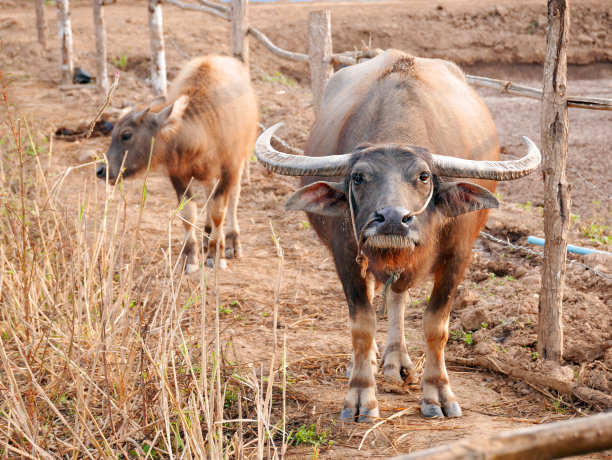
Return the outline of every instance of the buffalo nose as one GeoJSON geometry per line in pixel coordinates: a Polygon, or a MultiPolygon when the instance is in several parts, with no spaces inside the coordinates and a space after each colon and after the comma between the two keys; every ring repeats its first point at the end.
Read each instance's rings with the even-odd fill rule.
{"type": "Polygon", "coordinates": [[[105,179],[106,177],[106,167],[105,165],[101,165],[97,167],[96,174],[99,179],[100,178],[105,179]]]}
{"type": "Polygon", "coordinates": [[[382,225],[394,227],[394,226],[403,227],[401,226],[408,227],[414,221],[414,217],[410,215],[409,211],[402,207],[398,206],[389,206],[377,211],[376,210],[374,217],[375,221],[382,225]]]}

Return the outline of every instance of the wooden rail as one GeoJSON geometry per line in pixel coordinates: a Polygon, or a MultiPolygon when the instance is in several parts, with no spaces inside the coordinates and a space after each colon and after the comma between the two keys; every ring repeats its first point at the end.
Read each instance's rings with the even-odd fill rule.
{"type": "MultiPolygon", "coordinates": [[[[512,83],[512,82],[470,75],[466,75],[466,80],[474,86],[479,86],[497,89],[507,94],[541,100],[543,96],[543,91],[538,89],[512,83]]],[[[612,99],[567,96],[567,106],[569,107],[596,110],[612,111],[612,99]]]]}

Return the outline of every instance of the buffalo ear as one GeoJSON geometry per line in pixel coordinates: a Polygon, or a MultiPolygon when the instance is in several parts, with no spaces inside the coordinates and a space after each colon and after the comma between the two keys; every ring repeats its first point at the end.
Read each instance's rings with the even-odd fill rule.
{"type": "Polygon", "coordinates": [[[300,188],[291,196],[285,204],[285,209],[294,210],[299,210],[321,215],[330,216],[338,216],[345,212],[348,208],[343,182],[329,182],[319,181],[300,188]]]}
{"type": "Polygon", "coordinates": [[[133,104],[130,104],[121,109],[118,119],[118,120],[121,119],[132,111],[134,108],[133,104]]]}
{"type": "Polygon", "coordinates": [[[183,116],[188,105],[189,99],[188,95],[182,95],[173,103],[169,105],[155,115],[155,120],[162,136],[168,135],[174,132],[183,116]]]}
{"type": "Polygon", "coordinates": [[[488,190],[478,185],[468,182],[445,182],[440,184],[436,200],[437,206],[446,217],[453,217],[473,211],[484,209],[497,208],[499,205],[499,200],[488,190]]]}

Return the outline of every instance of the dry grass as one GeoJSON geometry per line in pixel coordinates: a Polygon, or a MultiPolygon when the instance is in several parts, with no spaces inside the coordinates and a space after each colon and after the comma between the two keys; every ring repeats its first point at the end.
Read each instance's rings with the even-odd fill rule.
{"type": "MultiPolygon", "coordinates": [[[[56,197],[70,168],[57,178],[47,179],[42,164],[53,148],[40,149],[26,121],[16,119],[4,92],[3,109],[8,123],[0,128],[0,182],[0,394],[0,456],[6,458],[217,458],[238,457],[281,458],[290,440],[284,427],[286,402],[286,365],[271,360],[269,370],[249,373],[228,358],[231,345],[220,342],[218,272],[208,279],[202,274],[199,285],[186,282],[171,248],[173,212],[169,217],[167,236],[154,248],[142,244],[139,234],[142,215],[147,211],[147,179],[142,188],[138,217],[130,216],[131,228],[126,225],[128,211],[122,186],[97,186],[83,192],[78,209],[67,209],[56,197]]],[[[275,326],[283,259],[278,240],[278,283],[274,305],[275,326]]],[[[3,91],[8,76],[2,75],[3,91]]]]}

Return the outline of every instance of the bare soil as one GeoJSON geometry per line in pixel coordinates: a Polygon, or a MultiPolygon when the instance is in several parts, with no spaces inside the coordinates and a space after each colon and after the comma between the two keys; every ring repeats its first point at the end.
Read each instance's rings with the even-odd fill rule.
{"type": "MultiPolygon", "coordinates": [[[[450,379],[464,411],[463,419],[425,421],[419,412],[420,389],[416,383],[397,386],[379,381],[378,396],[383,418],[405,409],[407,413],[379,427],[368,436],[361,450],[357,449],[368,427],[337,421],[347,386],[344,372],[350,358],[350,336],[347,327],[347,306],[330,257],[306,222],[305,215],[283,211],[284,200],[297,186],[297,180],[274,175],[252,162],[250,183],[243,185],[239,214],[244,252],[221,276],[220,301],[232,311],[222,315],[223,342],[232,342],[231,353],[247,367],[267,363],[272,349],[272,302],[278,262],[270,228],[271,222],[285,254],[280,303],[279,336],[286,336],[291,385],[289,403],[291,426],[314,423],[335,442],[321,447],[321,457],[388,457],[462,438],[572,417],[597,410],[529,382],[520,382],[495,373],[449,365],[450,379]]],[[[612,257],[600,256],[571,256],[564,299],[565,361],[560,369],[546,364],[537,353],[537,321],[541,258],[480,238],[476,243],[472,263],[455,301],[446,356],[486,355],[518,366],[573,381],[612,394],[612,257]],[[585,268],[582,264],[602,271],[607,277],[585,268]]],[[[367,47],[407,49],[420,56],[450,58],[472,73],[540,87],[546,23],[546,1],[524,0],[500,7],[492,0],[419,0],[410,2],[250,5],[250,20],[280,47],[306,53],[308,13],[316,9],[331,8],[334,51],[367,47]]],[[[33,6],[27,2],[0,0],[0,35],[3,45],[0,68],[17,80],[9,86],[9,99],[41,138],[61,127],[77,127],[91,122],[106,96],[88,86],[58,88],[59,71],[53,7],[46,7],[50,47],[44,51],[35,43],[33,6]]],[[[612,245],[603,241],[612,224],[611,113],[571,109],[569,159],[574,219],[570,243],[612,251],[612,245]],[[581,227],[603,231],[599,241],[587,237],[581,227]]],[[[267,126],[282,120],[286,124],[279,134],[295,147],[302,148],[313,119],[308,67],[277,59],[252,40],[251,74],[260,98],[262,122],[267,126]]],[[[569,94],[612,98],[612,1],[586,0],[572,4],[569,94]]],[[[147,84],[149,48],[146,9],[142,2],[122,0],[105,8],[109,59],[114,66],[128,59],[107,115],[113,121],[122,107],[152,98],[147,84]]],[[[190,56],[229,51],[229,26],[217,18],[164,6],[164,21],[169,79],[173,77],[190,56]]],[[[540,208],[543,204],[541,178],[538,172],[526,179],[500,184],[502,207],[492,212],[485,231],[499,238],[527,247],[527,235],[543,236],[540,208]]],[[[496,122],[502,144],[509,154],[522,156],[521,134],[539,142],[539,103],[481,90],[496,122]]],[[[150,178],[148,211],[143,216],[142,245],[152,248],[168,239],[168,216],[176,206],[174,193],[162,171],[150,178]]],[[[84,143],[53,140],[53,155],[47,160],[50,179],[65,169],[101,156],[110,139],[99,136],[84,143]]],[[[89,1],[71,2],[76,64],[93,73],[95,48],[89,1]]],[[[414,361],[423,358],[422,316],[431,282],[411,291],[413,305],[407,310],[406,330],[414,361]]],[[[77,209],[86,189],[95,186],[94,166],[72,171],[59,191],[67,209],[77,209]]],[[[129,207],[138,208],[140,180],[128,183],[129,207]]],[[[172,251],[179,254],[182,231],[180,222],[172,223],[172,251]]],[[[312,447],[296,446],[288,454],[296,458],[312,455],[312,447]]],[[[387,327],[386,317],[379,319],[377,341],[384,344],[387,327]]],[[[186,281],[185,297],[200,280],[195,274],[186,281]]],[[[582,458],[610,458],[608,452],[582,458]]]]}

